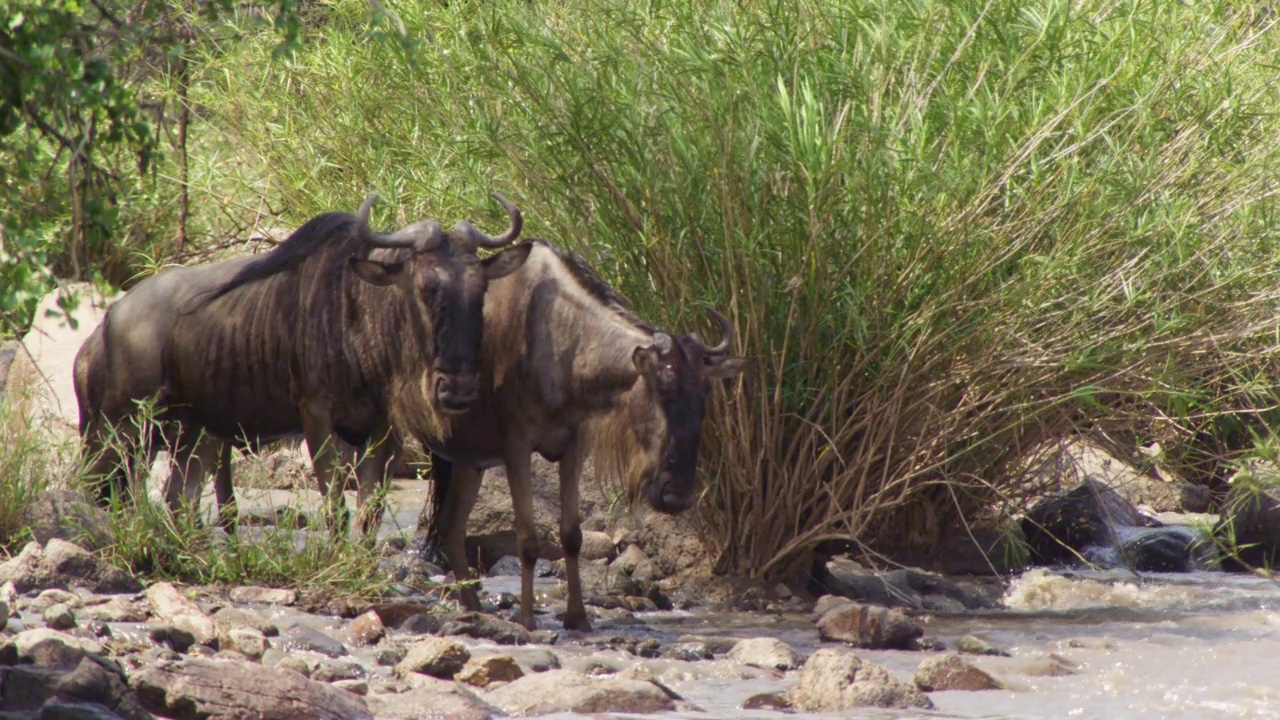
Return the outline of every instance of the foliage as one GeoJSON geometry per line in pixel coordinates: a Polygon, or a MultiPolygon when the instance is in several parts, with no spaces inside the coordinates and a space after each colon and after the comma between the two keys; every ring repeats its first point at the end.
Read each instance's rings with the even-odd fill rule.
{"type": "Polygon", "coordinates": [[[557,5],[389,3],[389,11],[419,43],[402,49],[371,42],[353,1],[335,3],[322,43],[308,43],[288,66],[266,64],[263,40],[206,59],[201,96],[247,164],[262,168],[273,199],[304,217],[378,191],[409,218],[431,213],[447,220],[490,208],[482,199],[491,188],[519,198],[531,229],[579,248],[657,321],[685,331],[705,325],[703,307],[725,308],[759,371],[717,401],[708,435],[706,513],[723,570],[775,574],[821,542],[839,537],[891,547],[932,546],[993,500],[1018,497],[1022,459],[1042,442],[1085,431],[1122,454],[1158,440],[1173,470],[1201,482],[1249,442],[1247,428],[1274,418],[1276,255],[1277,88],[1272,67],[1280,37],[1266,12],[1240,3],[1033,2],[753,2],[602,4],[571,0],[557,5]]]}
{"type": "MultiPolygon", "coordinates": [[[[711,328],[704,309],[719,307],[735,321],[741,351],[758,359],[755,373],[716,395],[704,447],[705,515],[721,570],[778,575],[822,542],[841,538],[883,548],[931,548],[996,502],[1020,500],[1027,458],[1049,441],[1085,432],[1121,456],[1159,442],[1162,467],[1196,482],[1217,482],[1259,426],[1274,423],[1277,284],[1275,179],[1280,159],[1280,87],[1272,81],[1280,36],[1265,9],[1225,0],[1197,4],[1042,0],[641,3],[407,3],[334,0],[301,8],[292,56],[251,12],[198,23],[200,41],[183,44],[184,82],[158,81],[172,70],[128,74],[130,84],[197,108],[185,187],[209,228],[220,211],[244,228],[264,213],[286,227],[378,191],[401,223],[433,214],[447,223],[474,214],[501,225],[487,192],[499,190],[522,205],[528,231],[577,248],[655,321],[682,332],[711,328]]],[[[54,267],[74,217],[61,189],[18,210],[35,234],[20,246],[54,267]]],[[[174,232],[172,192],[145,188],[117,208],[153,207],[158,238],[174,232]]],[[[54,162],[59,143],[36,141],[31,168],[54,162]]],[[[164,246],[113,239],[163,261],[164,246]]]]}
{"type": "MultiPolygon", "coordinates": [[[[219,30],[215,18],[242,9],[230,0],[11,0],[0,5],[0,333],[14,332],[25,326],[38,299],[61,278],[86,279],[97,276],[119,286],[133,273],[133,252],[182,251],[188,224],[187,130],[192,110],[186,96],[188,54],[204,37],[219,30]],[[177,158],[166,163],[160,155],[164,145],[172,146],[177,158]]],[[[279,50],[296,47],[301,27],[297,0],[271,0],[276,25],[283,38],[279,50]]]]}

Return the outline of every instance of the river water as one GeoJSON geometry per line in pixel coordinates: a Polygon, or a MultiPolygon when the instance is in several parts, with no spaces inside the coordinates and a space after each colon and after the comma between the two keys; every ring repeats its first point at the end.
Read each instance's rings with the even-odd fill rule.
{"type": "MultiPolygon", "coordinates": [[[[1208,572],[1136,575],[1130,572],[1033,569],[1011,579],[1003,597],[1005,610],[926,619],[926,633],[951,647],[964,635],[977,635],[1008,651],[1013,657],[969,657],[975,664],[996,676],[1008,689],[994,691],[930,693],[936,712],[865,709],[835,714],[790,714],[798,718],[1075,718],[1105,720],[1128,718],[1280,718],[1280,582],[1258,577],[1208,572]]],[[[724,660],[695,662],[647,660],[564,641],[554,649],[570,667],[574,658],[606,659],[619,666],[642,664],[670,687],[703,710],[667,714],[674,718],[779,718],[777,711],[739,709],[744,699],[758,693],[784,690],[795,682],[794,676],[750,670],[724,660]]],[[[638,626],[597,622],[598,635],[651,636],[666,646],[685,634],[742,637],[775,636],[805,655],[823,646],[809,617],[748,613],[713,613],[697,611],[638,613],[638,626]]],[[[421,483],[397,483],[381,535],[411,529],[426,495],[421,483]]],[[[897,677],[908,682],[925,653],[900,651],[856,651],[859,656],[885,666],[897,677]]],[[[281,503],[281,492],[249,491],[245,509],[281,503]]],[[[518,578],[486,578],[486,591],[518,591],[518,578]]],[[[288,491],[294,503],[308,510],[317,500],[305,491],[288,491]]]]}

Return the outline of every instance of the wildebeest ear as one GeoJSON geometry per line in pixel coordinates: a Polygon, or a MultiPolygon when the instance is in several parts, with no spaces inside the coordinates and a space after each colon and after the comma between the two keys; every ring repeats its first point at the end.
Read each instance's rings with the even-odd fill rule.
{"type": "Polygon", "coordinates": [[[528,258],[532,248],[532,244],[526,243],[505,250],[484,260],[482,263],[488,280],[494,280],[505,276],[520,268],[528,258]]]}
{"type": "Polygon", "coordinates": [[[718,362],[707,365],[707,375],[709,379],[716,380],[729,379],[745,371],[751,363],[751,359],[747,358],[727,358],[718,362]]]}
{"type": "Polygon", "coordinates": [[[651,371],[658,361],[659,355],[658,350],[652,346],[641,346],[635,348],[633,352],[633,361],[637,369],[643,374],[651,371]]]}
{"type": "Polygon", "coordinates": [[[385,287],[393,283],[403,271],[403,263],[385,263],[362,258],[351,258],[348,263],[356,275],[366,282],[379,287],[385,287]]]}

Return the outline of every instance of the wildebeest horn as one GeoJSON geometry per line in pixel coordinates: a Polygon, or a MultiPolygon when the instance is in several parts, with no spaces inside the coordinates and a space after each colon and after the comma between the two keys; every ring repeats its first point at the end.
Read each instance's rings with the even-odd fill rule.
{"type": "Polygon", "coordinates": [[[490,195],[501,204],[509,215],[510,223],[508,229],[499,236],[491,237],[475,228],[473,224],[466,220],[459,221],[455,227],[454,233],[467,238],[474,246],[492,249],[503,247],[512,243],[517,239],[522,228],[522,217],[518,208],[512,203],[496,192],[490,195]]]}
{"type": "Polygon", "coordinates": [[[714,359],[722,357],[726,355],[729,349],[734,333],[733,326],[725,317],[713,309],[709,311],[715,319],[721,324],[723,336],[720,343],[713,347],[707,347],[704,341],[695,332],[690,336],[704,346],[704,354],[707,358],[714,359]]]}
{"type": "Polygon", "coordinates": [[[361,206],[357,216],[357,235],[364,243],[374,247],[389,248],[409,248],[419,252],[427,252],[438,246],[444,236],[440,223],[433,219],[426,219],[390,234],[375,233],[370,229],[369,221],[372,207],[377,199],[377,194],[370,194],[361,206]]]}

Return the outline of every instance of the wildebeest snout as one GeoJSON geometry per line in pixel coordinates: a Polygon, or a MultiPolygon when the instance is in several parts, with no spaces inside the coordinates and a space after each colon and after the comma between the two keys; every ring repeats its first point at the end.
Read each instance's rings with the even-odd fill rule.
{"type": "Polygon", "coordinates": [[[664,471],[660,473],[651,487],[649,494],[650,505],[657,511],[669,514],[677,514],[690,508],[693,504],[692,482],[679,482],[672,473],[664,471]]]}
{"type": "Polygon", "coordinates": [[[475,372],[467,373],[441,373],[437,375],[434,384],[435,403],[440,410],[447,413],[461,413],[466,411],[477,401],[479,392],[479,374],[475,372]]]}

